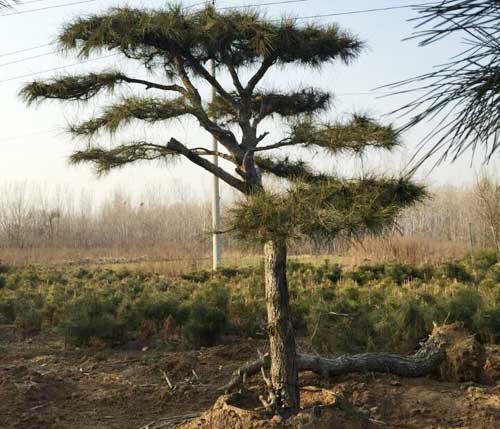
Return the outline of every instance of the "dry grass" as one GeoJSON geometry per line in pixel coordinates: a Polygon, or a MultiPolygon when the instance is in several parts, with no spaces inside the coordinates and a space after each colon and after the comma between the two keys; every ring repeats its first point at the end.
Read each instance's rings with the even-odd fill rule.
{"type": "MultiPolygon", "coordinates": [[[[114,269],[126,268],[130,270],[138,270],[172,276],[194,271],[211,269],[211,252],[203,246],[189,245],[181,246],[177,243],[165,243],[165,246],[147,247],[126,247],[118,246],[106,248],[28,248],[22,249],[0,248],[0,261],[13,265],[29,265],[38,264],[48,266],[73,265],[99,266],[114,269]]],[[[316,266],[327,261],[332,264],[339,263],[344,266],[355,266],[368,262],[378,262],[393,261],[415,265],[443,262],[464,257],[467,250],[465,244],[448,241],[436,240],[425,237],[406,237],[394,235],[383,237],[368,237],[341,254],[311,253],[305,254],[299,247],[289,258],[316,266]]],[[[223,249],[223,265],[230,267],[256,266],[261,260],[262,256],[258,249],[230,249],[223,249]]]]}
{"type": "Polygon", "coordinates": [[[367,237],[360,243],[352,247],[347,254],[352,258],[351,263],[357,265],[370,261],[376,262],[393,261],[409,264],[416,265],[431,263],[438,263],[464,257],[467,251],[465,244],[457,242],[438,240],[426,237],[418,236],[408,237],[397,235],[382,237],[367,237]]]}

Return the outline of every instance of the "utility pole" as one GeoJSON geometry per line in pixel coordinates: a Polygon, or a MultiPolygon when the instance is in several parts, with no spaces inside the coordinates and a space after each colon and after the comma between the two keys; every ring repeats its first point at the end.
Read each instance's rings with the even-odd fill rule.
{"type": "Polygon", "coordinates": [[[470,256],[473,274],[475,279],[476,278],[475,259],[474,254],[474,250],[473,231],[472,224],[470,221],[468,224],[468,230],[469,246],[470,256]]]}
{"type": "MultiPolygon", "coordinates": [[[[212,225],[213,235],[212,239],[213,243],[213,269],[214,271],[218,269],[221,263],[220,233],[220,203],[219,180],[217,176],[213,175],[213,184],[212,207],[212,225]]],[[[218,166],[218,158],[217,154],[218,150],[218,141],[214,136],[212,139],[212,148],[214,153],[213,160],[214,165],[218,166]]],[[[211,71],[214,78],[216,77],[216,67],[215,60],[211,60],[211,71]]],[[[214,102],[216,97],[216,91],[214,87],[212,87],[212,102],[214,102]]],[[[212,0],[212,4],[215,8],[215,0],[212,0]]]]}

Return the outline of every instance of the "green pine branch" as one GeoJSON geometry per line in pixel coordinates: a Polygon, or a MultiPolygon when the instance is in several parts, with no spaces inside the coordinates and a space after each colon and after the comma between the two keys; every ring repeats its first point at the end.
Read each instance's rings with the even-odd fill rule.
{"type": "Polygon", "coordinates": [[[392,126],[385,126],[363,115],[354,115],[352,119],[346,123],[338,122],[322,124],[318,124],[308,118],[305,120],[296,122],[291,127],[288,139],[283,142],[283,145],[303,145],[307,147],[317,147],[324,148],[332,154],[337,154],[343,152],[347,152],[355,154],[360,154],[370,148],[391,150],[401,144],[398,134],[392,126]]]}
{"type": "Polygon", "coordinates": [[[327,180],[328,176],[314,171],[312,167],[302,160],[291,160],[287,157],[283,158],[277,158],[257,156],[255,158],[255,162],[259,169],[266,173],[271,174],[276,177],[286,179],[292,181],[318,182],[327,180]]]}
{"type": "Polygon", "coordinates": [[[91,136],[100,131],[105,130],[112,133],[116,132],[118,128],[126,125],[135,120],[140,120],[151,123],[177,118],[186,115],[194,114],[194,109],[187,105],[184,97],[180,97],[172,100],[168,100],[161,98],[148,98],[131,97],[122,99],[122,102],[108,106],[100,117],[94,118],[79,124],[70,126],[70,132],[76,136],[91,136]]]}
{"type": "Polygon", "coordinates": [[[285,193],[259,193],[237,204],[231,211],[231,225],[241,239],[265,241],[271,239],[279,239],[286,240],[305,236],[317,239],[334,239],[340,236],[350,238],[369,233],[379,234],[389,227],[393,225],[398,214],[402,209],[423,200],[427,195],[425,188],[413,182],[408,178],[388,178],[368,177],[360,179],[348,180],[331,177],[314,183],[298,182],[285,193]]]}
{"type": "Polygon", "coordinates": [[[97,174],[102,175],[107,173],[113,169],[120,168],[133,163],[141,161],[163,160],[164,161],[171,160],[179,155],[165,147],[142,141],[138,141],[119,145],[111,149],[107,149],[99,147],[89,147],[84,150],[74,152],[70,158],[70,163],[75,164],[89,163],[94,166],[97,174]]]}

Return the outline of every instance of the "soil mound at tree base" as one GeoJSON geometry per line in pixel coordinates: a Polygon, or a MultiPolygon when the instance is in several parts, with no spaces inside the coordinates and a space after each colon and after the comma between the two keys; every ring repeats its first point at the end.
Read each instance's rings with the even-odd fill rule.
{"type": "Polygon", "coordinates": [[[335,393],[329,390],[312,387],[301,388],[301,412],[287,420],[277,416],[273,416],[265,411],[254,393],[249,391],[232,395],[226,395],[219,397],[214,406],[201,416],[179,427],[183,429],[264,429],[268,428],[299,429],[376,429],[382,427],[375,422],[351,409],[341,401],[335,393]]]}

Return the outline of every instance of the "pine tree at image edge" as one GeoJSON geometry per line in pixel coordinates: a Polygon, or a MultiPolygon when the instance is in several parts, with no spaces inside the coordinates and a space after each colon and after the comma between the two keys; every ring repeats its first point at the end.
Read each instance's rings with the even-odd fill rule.
{"type": "Polygon", "coordinates": [[[263,89],[262,82],[270,70],[289,66],[318,69],[325,65],[338,62],[348,65],[359,56],[363,48],[363,42],[335,25],[299,24],[292,19],[272,20],[252,10],[220,12],[209,6],[195,12],[176,5],[160,10],[114,8],[101,15],[93,15],[77,19],[65,26],[58,39],[61,48],[84,58],[103,51],[117,53],[133,62],[142,64],[156,79],[130,76],[121,70],[109,70],[35,81],[22,88],[20,94],[28,104],[50,99],[78,103],[88,101],[101,94],[109,95],[98,116],[70,126],[70,134],[86,141],[84,149],[75,151],[70,158],[72,163],[92,163],[99,174],[137,162],[176,159],[186,159],[214,175],[242,194],[243,198],[231,211],[231,225],[240,237],[259,241],[264,247],[266,296],[271,360],[269,401],[276,412],[287,416],[298,411],[300,402],[296,345],[290,310],[286,272],[288,240],[305,236],[332,239],[339,236],[353,237],[367,233],[379,233],[392,224],[399,210],[425,198],[425,190],[407,177],[396,178],[372,176],[349,180],[321,173],[304,161],[277,155],[278,149],[291,147],[332,157],[347,154],[362,154],[371,149],[390,151],[402,143],[392,127],[382,125],[365,116],[356,115],[346,122],[320,122],[319,115],[330,111],[332,94],[311,87],[282,92],[263,89]],[[183,142],[175,138],[158,141],[115,142],[112,148],[97,144],[104,133],[115,134],[131,123],[156,124],[187,117],[196,119],[200,126],[217,139],[223,149],[217,153],[195,142],[183,142]],[[282,121],[285,128],[283,139],[269,142],[269,133],[261,130],[270,119],[282,121]],[[270,175],[289,181],[288,189],[280,193],[265,189],[262,175],[270,175]],[[208,64],[214,60],[219,77],[226,73],[231,79],[231,88],[210,74],[208,64]],[[216,96],[212,103],[204,101],[200,93],[201,84],[215,88],[216,96]],[[143,88],[141,96],[119,95],[121,87],[143,88]],[[218,155],[233,166],[229,168],[215,165],[209,158],[218,155]],[[241,79],[242,73],[251,73],[246,82],[241,79]]]}

